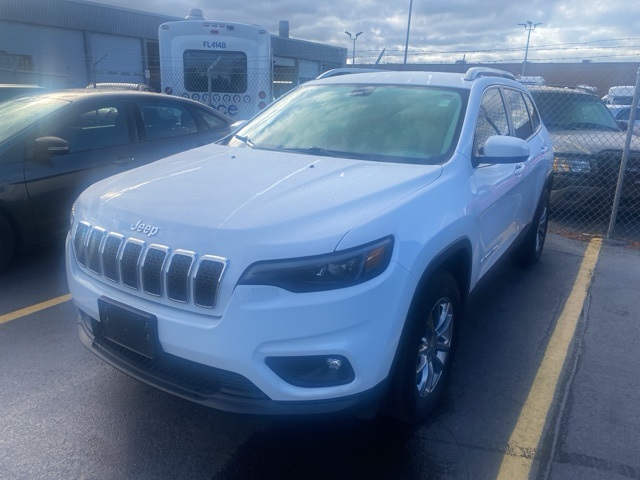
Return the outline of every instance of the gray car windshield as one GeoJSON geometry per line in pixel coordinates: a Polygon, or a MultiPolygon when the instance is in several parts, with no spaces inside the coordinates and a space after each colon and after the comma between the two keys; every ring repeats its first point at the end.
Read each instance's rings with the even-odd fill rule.
{"type": "Polygon", "coordinates": [[[445,160],[456,145],[466,102],[465,91],[419,86],[328,84],[303,86],[284,97],[241,129],[229,142],[230,146],[259,148],[322,155],[396,162],[419,163],[437,163],[445,160]]]}
{"type": "Polygon", "coordinates": [[[37,97],[22,97],[4,102],[0,104],[0,125],[2,125],[2,129],[0,129],[0,143],[4,142],[22,130],[44,118],[55,111],[69,104],[69,101],[53,98],[35,96],[37,97]]]}

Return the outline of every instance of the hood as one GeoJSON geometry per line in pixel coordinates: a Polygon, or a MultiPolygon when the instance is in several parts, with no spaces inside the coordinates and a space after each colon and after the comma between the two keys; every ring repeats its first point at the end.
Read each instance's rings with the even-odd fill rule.
{"type": "Polygon", "coordinates": [[[232,255],[236,249],[249,249],[259,245],[262,258],[269,258],[269,248],[274,257],[282,257],[284,248],[287,257],[332,251],[347,232],[432,182],[441,175],[442,167],[375,162],[209,145],[176,155],[104,180],[91,187],[80,196],[75,209],[76,218],[128,236],[135,236],[148,242],[224,256],[232,255]]]}
{"type": "MultiPolygon", "coordinates": [[[[549,132],[552,138],[554,154],[575,154],[596,155],[603,151],[612,150],[623,150],[625,146],[627,132],[604,130],[585,130],[579,131],[563,130],[549,132]]],[[[640,139],[632,137],[631,150],[640,150],[640,139]]]]}

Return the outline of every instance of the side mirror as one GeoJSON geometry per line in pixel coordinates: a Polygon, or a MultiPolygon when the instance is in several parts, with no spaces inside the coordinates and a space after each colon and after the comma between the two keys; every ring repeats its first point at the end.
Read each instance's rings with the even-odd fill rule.
{"type": "Polygon", "coordinates": [[[621,130],[625,132],[628,130],[629,126],[628,122],[624,120],[617,120],[617,123],[621,130]]]}
{"type": "Polygon", "coordinates": [[[530,148],[526,141],[519,138],[508,136],[495,135],[488,138],[484,145],[483,150],[484,156],[474,158],[474,165],[481,163],[508,164],[522,163],[528,160],[530,153],[530,148]]]}
{"type": "Polygon", "coordinates": [[[39,157],[57,155],[63,155],[69,153],[69,142],[59,137],[51,136],[44,136],[46,137],[41,137],[34,140],[34,154],[39,157]]]}

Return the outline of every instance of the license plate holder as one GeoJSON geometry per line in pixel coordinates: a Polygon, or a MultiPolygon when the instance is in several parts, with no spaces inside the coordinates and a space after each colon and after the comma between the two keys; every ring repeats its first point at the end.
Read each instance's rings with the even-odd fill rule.
{"type": "Polygon", "coordinates": [[[159,346],[157,328],[157,320],[155,316],[112,300],[103,297],[98,299],[98,303],[101,326],[101,336],[121,346],[150,359],[154,359],[159,346]]]}

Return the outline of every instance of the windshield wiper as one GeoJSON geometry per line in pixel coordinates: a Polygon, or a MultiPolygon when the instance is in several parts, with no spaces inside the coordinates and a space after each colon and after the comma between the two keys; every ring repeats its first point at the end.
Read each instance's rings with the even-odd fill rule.
{"type": "Polygon", "coordinates": [[[249,137],[236,134],[232,134],[232,137],[238,139],[246,145],[250,147],[251,148],[255,148],[255,144],[253,143],[249,137]]]}
{"type": "Polygon", "coordinates": [[[277,150],[295,153],[310,154],[310,155],[325,156],[337,157],[346,158],[364,158],[369,159],[372,155],[326,149],[322,147],[317,146],[307,147],[286,147],[282,146],[277,148],[277,150]]]}

